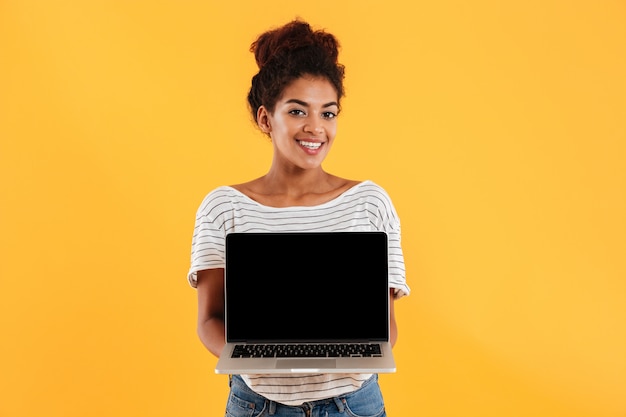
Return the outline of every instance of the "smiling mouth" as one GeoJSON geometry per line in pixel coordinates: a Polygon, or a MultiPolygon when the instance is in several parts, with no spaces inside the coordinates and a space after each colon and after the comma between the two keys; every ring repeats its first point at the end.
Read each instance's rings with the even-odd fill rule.
{"type": "Polygon", "coordinates": [[[322,143],[315,142],[311,142],[299,140],[297,142],[303,147],[313,150],[319,149],[321,147],[322,143]]]}

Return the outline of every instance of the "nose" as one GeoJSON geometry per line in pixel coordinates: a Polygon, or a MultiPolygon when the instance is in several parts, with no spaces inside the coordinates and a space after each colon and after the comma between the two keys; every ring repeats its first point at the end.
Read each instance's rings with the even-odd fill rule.
{"type": "Polygon", "coordinates": [[[314,117],[310,117],[304,126],[304,128],[305,132],[309,132],[318,135],[322,134],[324,131],[321,121],[314,117]]]}

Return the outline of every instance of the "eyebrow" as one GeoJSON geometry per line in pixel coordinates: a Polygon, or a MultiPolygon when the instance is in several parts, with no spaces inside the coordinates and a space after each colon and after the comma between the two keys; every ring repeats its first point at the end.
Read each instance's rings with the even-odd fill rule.
{"type": "MultiPolygon", "coordinates": [[[[285,102],[287,103],[293,103],[301,105],[308,108],[309,104],[303,101],[296,99],[290,99],[285,102]]],[[[337,106],[338,108],[338,103],[333,101],[325,104],[321,107],[325,108],[333,106],[337,106]]]]}

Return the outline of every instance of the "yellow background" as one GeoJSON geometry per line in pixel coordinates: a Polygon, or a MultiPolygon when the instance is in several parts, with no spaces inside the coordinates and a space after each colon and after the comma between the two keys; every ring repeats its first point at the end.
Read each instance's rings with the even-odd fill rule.
{"type": "Polygon", "coordinates": [[[195,210],[209,189],[262,175],[270,165],[271,147],[249,120],[244,98],[256,66],[247,48],[258,33],[298,16],[337,35],[343,46],[341,61],[347,66],[346,95],[337,141],[325,167],[340,176],[378,181],[389,192],[403,221],[403,239],[411,296],[396,303],[400,334],[397,347],[398,373],[380,376],[389,416],[467,416],[626,417],[626,4],[622,1],[533,0],[529,1],[349,1],[333,2],[0,0],[0,416],[222,416],[227,392],[227,377],[213,375],[214,358],[204,350],[195,334],[196,293],[185,283],[195,210]]]}

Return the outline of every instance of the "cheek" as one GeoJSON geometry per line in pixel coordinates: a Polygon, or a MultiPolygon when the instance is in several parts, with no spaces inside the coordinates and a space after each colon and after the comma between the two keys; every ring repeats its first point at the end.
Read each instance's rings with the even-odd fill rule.
{"type": "Polygon", "coordinates": [[[326,130],[328,138],[332,140],[335,136],[337,132],[337,125],[335,124],[331,124],[333,125],[328,126],[326,130]]]}
{"type": "Polygon", "coordinates": [[[300,128],[299,123],[295,122],[297,121],[282,118],[278,119],[278,118],[273,121],[274,123],[272,126],[272,131],[280,135],[285,136],[285,135],[289,136],[297,133],[300,128]]]}
{"type": "Polygon", "coordinates": [[[274,139],[275,138],[286,135],[285,134],[285,129],[283,124],[279,122],[278,123],[274,122],[271,126],[271,135],[274,139]]]}
{"type": "Polygon", "coordinates": [[[290,141],[297,133],[293,127],[287,126],[283,124],[278,124],[272,128],[271,136],[273,141],[278,142],[285,143],[290,141]]]}

